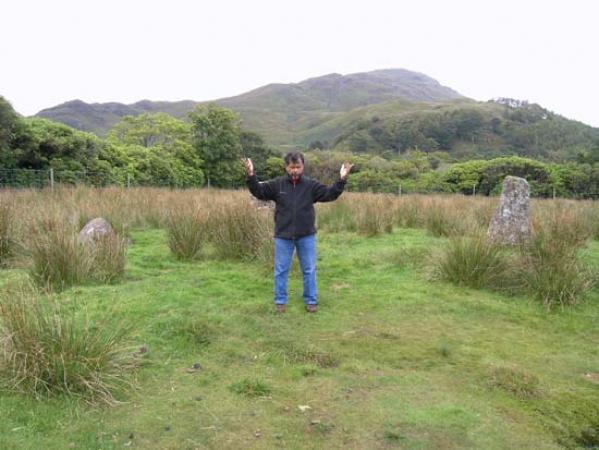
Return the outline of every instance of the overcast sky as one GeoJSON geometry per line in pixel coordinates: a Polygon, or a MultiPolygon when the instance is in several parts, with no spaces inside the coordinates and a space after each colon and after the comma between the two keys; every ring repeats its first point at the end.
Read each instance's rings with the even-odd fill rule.
{"type": "Polygon", "coordinates": [[[18,112],[28,115],[69,100],[132,103],[142,99],[159,100],[207,100],[233,96],[272,82],[290,83],[334,72],[344,74],[387,68],[403,68],[424,73],[467,96],[482,101],[497,97],[510,97],[535,102],[559,114],[599,127],[599,2],[592,0],[545,1],[509,0],[394,1],[260,0],[169,1],[137,0],[55,0],[49,1],[5,0],[0,9],[0,92],[18,112]]]}

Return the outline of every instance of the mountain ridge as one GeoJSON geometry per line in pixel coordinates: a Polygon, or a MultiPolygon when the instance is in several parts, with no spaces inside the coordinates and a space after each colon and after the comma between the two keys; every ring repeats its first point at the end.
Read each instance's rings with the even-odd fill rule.
{"type": "Polygon", "coordinates": [[[446,101],[465,97],[424,74],[403,69],[380,69],[344,75],[333,73],[306,79],[297,83],[270,83],[239,95],[208,101],[183,100],[175,102],[143,100],[130,104],[116,102],[88,103],[76,99],[42,110],[35,115],[64,123],[77,129],[92,132],[104,137],[109,128],[125,116],[156,112],[163,112],[181,118],[198,105],[214,102],[238,112],[247,127],[264,135],[269,142],[276,144],[294,144],[292,136],[296,131],[297,121],[308,120],[310,115],[325,115],[345,112],[355,108],[397,99],[419,102],[446,101]]]}

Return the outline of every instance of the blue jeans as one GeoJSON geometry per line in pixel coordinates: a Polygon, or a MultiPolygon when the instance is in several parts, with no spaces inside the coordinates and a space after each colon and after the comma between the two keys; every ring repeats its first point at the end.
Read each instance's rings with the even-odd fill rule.
{"type": "Polygon", "coordinates": [[[305,304],[317,304],[316,271],[316,237],[314,233],[300,238],[290,239],[275,238],[274,271],[274,298],[275,304],[285,304],[287,301],[287,285],[288,275],[292,260],[294,249],[296,249],[302,272],[303,280],[303,300],[305,304]]]}

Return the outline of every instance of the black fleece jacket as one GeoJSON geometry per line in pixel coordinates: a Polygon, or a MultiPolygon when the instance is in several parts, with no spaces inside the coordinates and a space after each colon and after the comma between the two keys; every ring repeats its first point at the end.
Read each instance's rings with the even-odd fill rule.
{"type": "Polygon", "coordinates": [[[259,182],[256,176],[247,177],[247,184],[251,193],[260,200],[272,200],[276,202],[275,217],[275,237],[287,239],[292,239],[316,233],[314,202],[327,202],[336,200],[343,192],[346,181],[340,179],[329,187],[302,175],[295,185],[292,182],[291,178],[287,175],[263,182],[259,182]]]}

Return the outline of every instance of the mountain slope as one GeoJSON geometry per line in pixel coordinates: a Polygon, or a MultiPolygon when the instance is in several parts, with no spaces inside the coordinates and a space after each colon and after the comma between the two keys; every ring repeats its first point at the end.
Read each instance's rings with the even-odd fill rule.
{"type": "MultiPolygon", "coordinates": [[[[359,107],[396,99],[401,99],[420,102],[443,101],[462,98],[460,94],[423,74],[401,69],[389,69],[347,75],[331,74],[292,84],[270,84],[234,97],[219,99],[214,102],[239,112],[246,128],[262,133],[268,141],[275,144],[297,144],[296,136],[304,126],[312,121],[317,123],[336,114],[359,107]]],[[[123,116],[159,111],[178,117],[183,117],[197,105],[202,103],[190,101],[170,102],[154,102],[146,100],[130,105],[115,103],[101,103],[89,104],[75,100],[38,112],[38,116],[61,122],[81,130],[93,132],[101,136],[123,116]]]]}
{"type": "Polygon", "coordinates": [[[73,100],[54,107],[42,110],[35,116],[45,118],[66,124],[79,130],[93,132],[100,136],[104,136],[108,130],[124,116],[156,112],[164,112],[177,117],[181,117],[194,108],[197,103],[192,101],[168,102],[156,102],[145,100],[129,105],[115,102],[89,104],[79,100],[73,100]]]}
{"type": "MultiPolygon", "coordinates": [[[[215,102],[240,114],[243,128],[260,133],[269,144],[285,148],[307,147],[311,145],[355,152],[394,153],[399,154],[410,148],[416,148],[429,152],[444,151],[460,159],[514,155],[557,161],[578,159],[585,154],[592,156],[599,152],[599,129],[560,116],[537,105],[506,99],[495,102],[478,102],[464,97],[425,75],[400,68],[347,75],[331,74],[291,84],[270,84],[234,97],[220,99],[215,102]]],[[[42,111],[38,115],[102,135],[123,116],[160,111],[183,119],[199,103],[191,101],[171,102],[154,102],[146,100],[130,105],[115,103],[91,104],[75,101],[42,111]]]]}
{"type": "Polygon", "coordinates": [[[218,100],[218,103],[233,109],[241,109],[245,107],[260,108],[267,108],[284,111],[302,112],[307,111],[345,111],[358,107],[399,98],[406,100],[419,102],[426,101],[444,101],[463,97],[459,93],[441,85],[435,80],[423,74],[401,69],[388,69],[347,75],[331,74],[306,80],[296,84],[271,84],[238,96],[218,100]]]}

